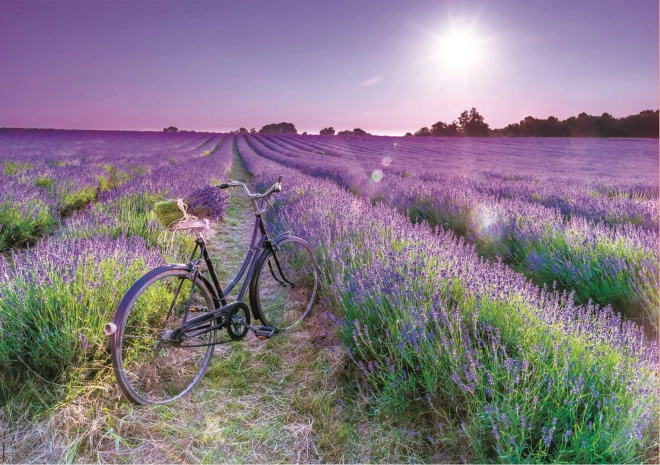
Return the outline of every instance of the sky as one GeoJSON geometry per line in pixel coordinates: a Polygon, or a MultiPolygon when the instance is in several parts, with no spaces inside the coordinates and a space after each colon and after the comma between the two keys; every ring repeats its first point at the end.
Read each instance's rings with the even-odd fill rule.
{"type": "Polygon", "coordinates": [[[658,68],[659,16],[657,0],[609,0],[371,1],[173,1],[161,0],[119,1],[0,0],[0,127],[26,127],[76,129],[162,130],[166,126],[202,131],[230,131],[241,127],[258,129],[269,123],[292,122],[300,132],[317,133],[328,125],[338,130],[361,128],[373,134],[401,135],[435,123],[455,121],[461,112],[475,106],[491,128],[500,128],[529,116],[566,118],[584,112],[597,116],[607,112],[618,118],[658,107],[659,72],[658,68]]]}

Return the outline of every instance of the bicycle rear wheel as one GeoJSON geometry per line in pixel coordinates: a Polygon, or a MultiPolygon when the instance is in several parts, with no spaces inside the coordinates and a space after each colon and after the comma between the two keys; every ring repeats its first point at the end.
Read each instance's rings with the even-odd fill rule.
{"type": "Polygon", "coordinates": [[[268,250],[260,258],[256,266],[250,289],[250,305],[264,325],[275,327],[276,331],[281,332],[291,329],[299,324],[310,312],[318,295],[319,277],[319,271],[311,247],[302,239],[291,236],[278,243],[276,248],[268,250]]]}
{"type": "Polygon", "coordinates": [[[111,348],[113,367],[118,384],[129,399],[140,404],[159,404],[174,401],[190,391],[201,378],[209,365],[214,349],[216,331],[211,331],[189,338],[182,342],[177,341],[175,331],[180,328],[187,308],[189,308],[188,320],[215,309],[211,293],[199,278],[193,283],[188,270],[164,268],[152,271],[136,282],[123,299],[118,309],[117,330],[111,340],[111,348]]]}

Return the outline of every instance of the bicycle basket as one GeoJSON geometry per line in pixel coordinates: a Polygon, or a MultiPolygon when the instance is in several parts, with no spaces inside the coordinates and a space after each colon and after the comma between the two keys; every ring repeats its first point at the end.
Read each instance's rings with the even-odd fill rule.
{"type": "Polygon", "coordinates": [[[154,207],[154,211],[160,223],[166,228],[172,230],[200,228],[208,228],[208,220],[217,221],[224,217],[228,201],[227,194],[223,192],[218,188],[214,186],[207,186],[196,190],[184,197],[174,200],[173,199],[157,202],[154,207]]]}

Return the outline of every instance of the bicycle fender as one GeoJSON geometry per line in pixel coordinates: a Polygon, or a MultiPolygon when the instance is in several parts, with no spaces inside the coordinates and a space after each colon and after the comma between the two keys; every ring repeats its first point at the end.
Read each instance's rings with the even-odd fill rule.
{"type": "MultiPolygon", "coordinates": [[[[280,234],[274,238],[270,242],[277,246],[281,242],[286,239],[292,237],[291,232],[285,232],[280,234]]],[[[259,254],[253,263],[258,264],[262,260],[262,256],[264,256],[268,254],[270,250],[271,246],[265,246],[259,253],[259,254]]],[[[253,281],[257,278],[253,275],[250,281],[253,281]]]]}
{"type": "MultiPolygon", "coordinates": [[[[118,329],[124,316],[125,310],[137,296],[138,291],[142,288],[144,284],[150,281],[155,277],[166,271],[181,270],[188,272],[192,271],[192,267],[185,264],[168,264],[152,269],[140,278],[131,286],[122,299],[117,308],[112,322],[118,329]]],[[[204,275],[199,272],[198,277],[208,289],[214,299],[217,299],[215,289],[204,275]]],[[[115,332],[110,338],[112,344],[118,345],[120,336],[119,332],[115,332]]]]}
{"type": "Polygon", "coordinates": [[[272,241],[273,242],[276,244],[277,244],[283,240],[291,236],[291,232],[284,232],[275,237],[272,241]]]}

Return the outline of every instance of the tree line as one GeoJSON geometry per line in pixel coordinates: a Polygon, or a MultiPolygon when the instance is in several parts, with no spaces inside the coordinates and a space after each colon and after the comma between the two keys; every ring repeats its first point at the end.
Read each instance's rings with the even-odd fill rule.
{"type": "Polygon", "coordinates": [[[616,118],[608,113],[604,113],[600,116],[593,116],[583,112],[576,117],[571,117],[564,120],[551,116],[546,119],[540,119],[529,116],[517,123],[510,124],[500,129],[491,129],[474,107],[468,112],[467,110],[460,114],[459,119],[448,124],[440,121],[430,127],[424,127],[414,133],[406,133],[407,136],[483,137],[584,137],[659,138],[660,111],[645,110],[638,114],[620,118],[616,118]]]}
{"type": "MultiPolygon", "coordinates": [[[[355,136],[372,135],[365,131],[360,128],[356,128],[351,131],[351,130],[338,131],[337,135],[342,136],[355,136]]],[[[320,131],[320,135],[335,135],[335,131],[334,127],[326,127],[320,131]]]]}
{"type": "Polygon", "coordinates": [[[561,121],[551,116],[546,119],[537,119],[529,116],[518,123],[510,124],[504,128],[493,131],[493,136],[526,137],[590,137],[659,138],[659,111],[645,110],[638,114],[620,118],[615,118],[608,113],[604,113],[600,116],[592,116],[583,112],[576,117],[571,117],[561,121]]]}
{"type": "MultiPolygon", "coordinates": [[[[546,119],[540,119],[529,116],[520,121],[499,129],[492,129],[475,107],[462,112],[457,119],[449,123],[439,121],[429,127],[425,126],[414,133],[407,132],[404,136],[415,137],[425,137],[429,136],[444,137],[599,137],[642,138],[659,138],[660,111],[646,110],[638,114],[620,118],[616,118],[606,112],[599,116],[593,116],[583,112],[576,117],[571,117],[564,120],[551,116],[546,119]]],[[[243,127],[229,133],[246,134],[299,134],[293,123],[282,122],[264,125],[258,132],[254,127],[249,130],[243,127]]],[[[360,128],[336,132],[333,126],[320,129],[320,135],[357,136],[372,135],[360,128]]],[[[187,132],[170,125],[164,132],[187,132]]],[[[305,131],[301,135],[308,135],[305,131]]]]}

